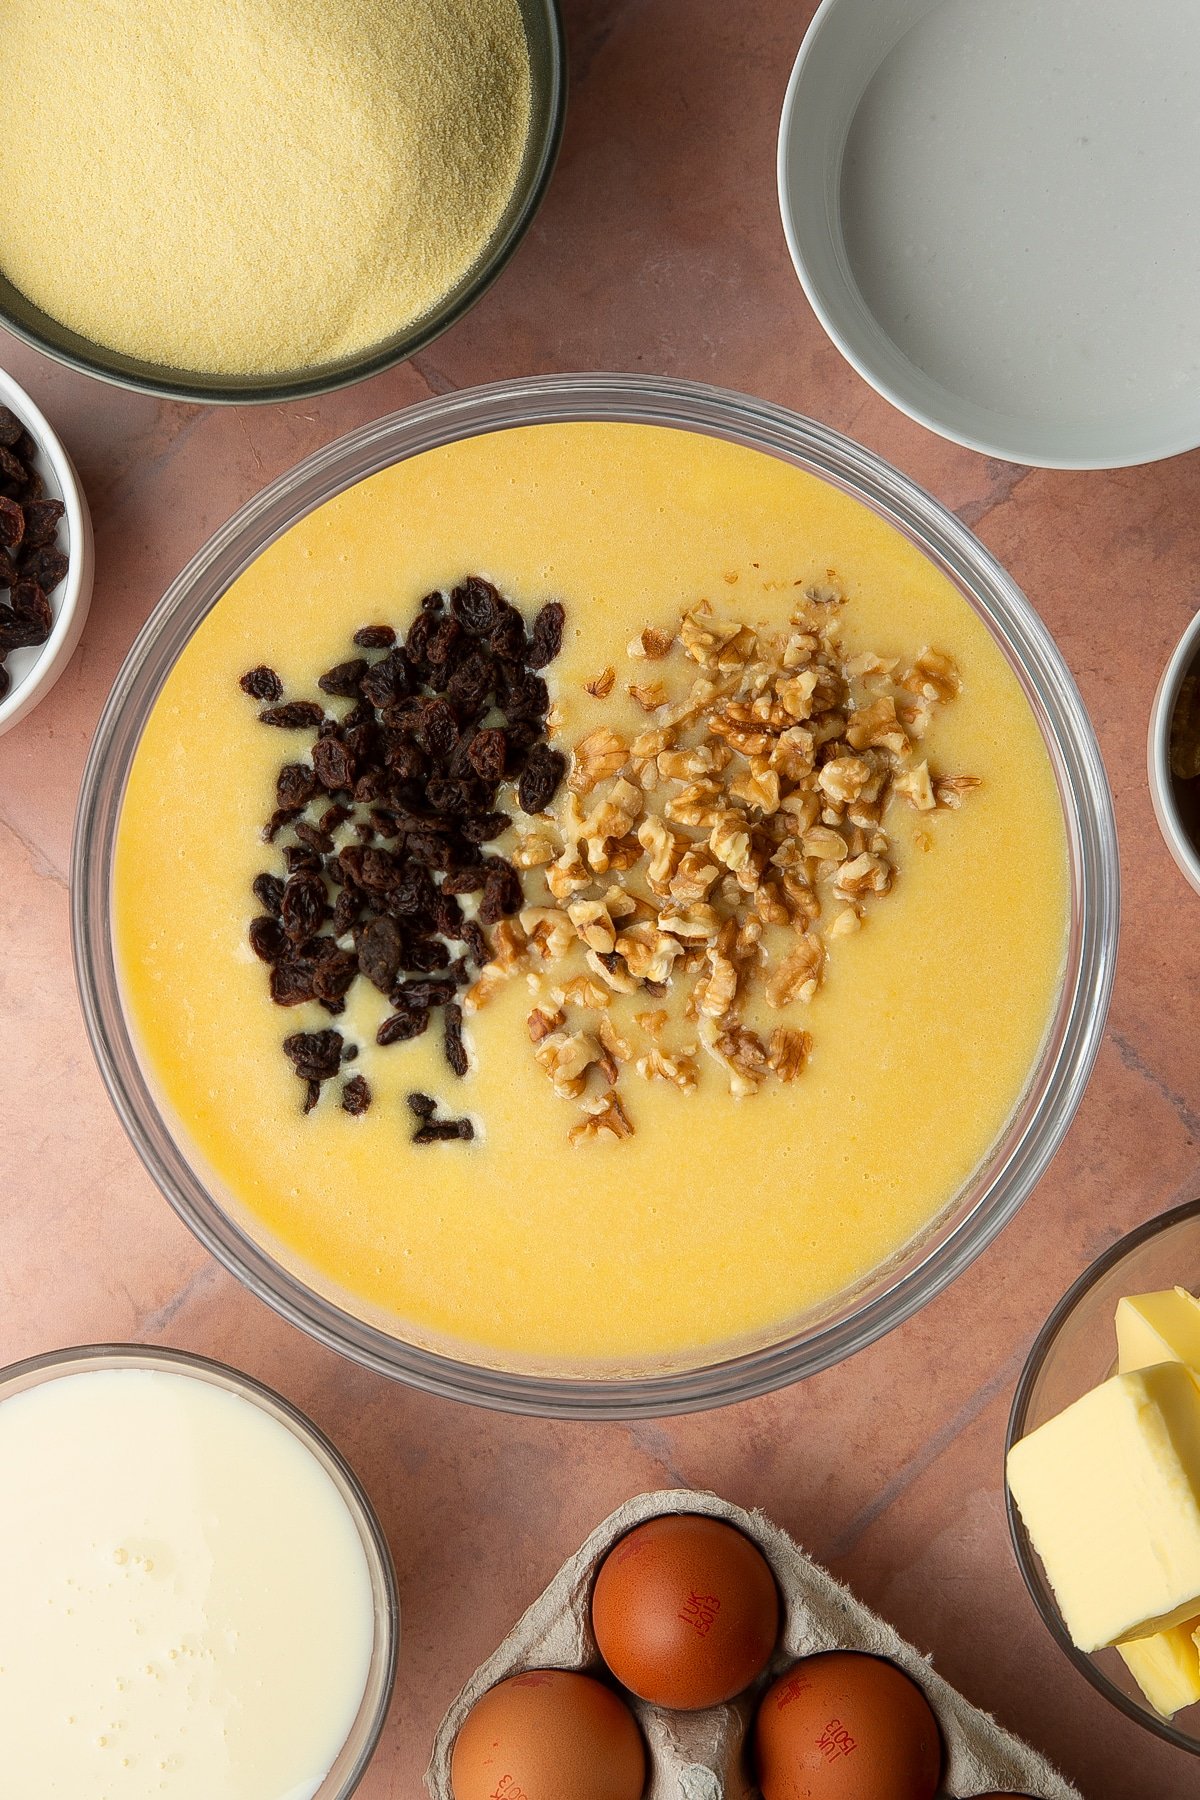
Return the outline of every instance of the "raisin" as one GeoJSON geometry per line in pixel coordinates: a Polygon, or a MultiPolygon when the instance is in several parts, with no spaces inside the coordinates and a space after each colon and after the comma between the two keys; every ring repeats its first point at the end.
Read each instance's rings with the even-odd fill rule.
{"type": "Polygon", "coordinates": [[[4,665],[2,660],[0,660],[0,702],[4,699],[10,690],[11,684],[11,678],[7,669],[4,665]]]}
{"type": "Polygon", "coordinates": [[[360,883],[369,893],[384,894],[401,884],[406,872],[393,854],[373,847],[362,850],[360,883]]]}
{"type": "Polygon", "coordinates": [[[12,585],[10,598],[12,607],[19,620],[39,630],[41,634],[39,641],[44,641],[52,631],[54,617],[51,603],[39,585],[29,578],[21,577],[12,585]]]}
{"type": "Polygon", "coordinates": [[[461,718],[474,718],[484,710],[493,688],[494,672],[491,658],[479,652],[473,652],[459,663],[447,684],[446,696],[461,718]]]}
{"type": "Polygon", "coordinates": [[[44,544],[32,549],[22,557],[20,564],[21,572],[36,582],[48,593],[53,591],[67,574],[69,563],[68,557],[55,544],[44,544]]]}
{"type": "Polygon", "coordinates": [[[387,766],[401,782],[419,781],[427,773],[427,764],[423,753],[416,744],[394,733],[388,733],[384,758],[387,766]]]}
{"type": "Polygon", "coordinates": [[[332,804],[322,814],[319,821],[320,828],[323,832],[332,833],[352,816],[350,808],[337,804],[332,804]]]}
{"type": "Polygon", "coordinates": [[[409,1041],[425,1032],[429,1021],[429,1013],[423,1010],[406,1010],[395,1012],[382,1022],[376,1034],[376,1043],[382,1047],[387,1047],[397,1042],[409,1041]]]}
{"type": "MultiPolygon", "coordinates": [[[[410,916],[431,911],[436,903],[436,890],[427,869],[419,864],[409,864],[404,867],[400,875],[388,889],[388,910],[401,917],[410,916]]],[[[367,855],[379,854],[367,851],[367,855]]]]}
{"type": "Polygon", "coordinates": [[[252,920],[248,931],[249,941],[253,952],[260,960],[273,965],[287,952],[288,942],[277,918],[267,915],[261,915],[252,920]]]}
{"type": "Polygon", "coordinates": [[[497,786],[504,777],[507,747],[504,731],[498,728],[486,728],[476,731],[468,743],[467,754],[471,767],[482,780],[497,786]]]}
{"type": "Polygon", "coordinates": [[[465,1076],[469,1067],[469,1060],[462,1036],[462,1026],[463,1016],[461,1007],[456,1001],[445,1006],[443,1013],[443,1039],[446,1058],[454,1074],[459,1077],[465,1076]]]}
{"type": "Polygon", "coordinates": [[[306,821],[296,824],[295,831],[297,839],[319,857],[323,857],[332,854],[335,845],[332,837],[317,826],[306,821]]]}
{"type": "Polygon", "coordinates": [[[321,857],[306,844],[293,844],[285,847],[283,853],[285,865],[289,874],[320,874],[322,866],[321,857]]]}
{"type": "Polygon", "coordinates": [[[18,442],[24,432],[24,428],[19,419],[7,406],[0,405],[0,445],[10,447],[18,442]]]}
{"type": "Polygon", "coordinates": [[[344,887],[338,897],[334,907],[332,926],[333,933],[337,938],[346,934],[357,921],[362,909],[362,901],[352,888],[344,887]]]}
{"type": "Polygon", "coordinates": [[[431,590],[419,601],[419,608],[422,613],[437,615],[444,612],[446,603],[445,596],[441,590],[431,590]]]}
{"type": "Polygon", "coordinates": [[[242,676],[239,684],[243,692],[255,700],[262,702],[273,702],[279,700],[283,692],[283,683],[275,671],[266,665],[259,665],[242,676]]]}
{"type": "Polygon", "coordinates": [[[358,658],[339,664],[328,670],[318,678],[317,686],[328,695],[354,699],[359,695],[362,678],[370,666],[364,659],[358,658]]]}
{"type": "Polygon", "coordinates": [[[406,1103],[417,1118],[427,1120],[433,1117],[436,1111],[436,1102],[432,1097],[420,1092],[410,1092],[406,1097],[406,1103]]]}
{"type": "Polygon", "coordinates": [[[429,640],[436,629],[436,616],[430,611],[422,610],[415,618],[409,630],[405,644],[405,650],[409,663],[419,668],[426,665],[429,640]]]}
{"type": "Polygon", "coordinates": [[[362,695],[381,710],[390,703],[404,698],[410,694],[412,685],[410,664],[403,648],[397,647],[391,650],[364,674],[359,684],[362,695]]]}
{"type": "Polygon", "coordinates": [[[499,593],[489,582],[478,576],[468,576],[450,595],[451,611],[464,629],[475,636],[486,636],[494,629],[502,603],[499,593]]]}
{"type": "Polygon", "coordinates": [[[490,949],[485,933],[477,921],[471,920],[464,924],[461,935],[462,941],[466,943],[470,954],[477,966],[481,968],[490,961],[490,949]]]}
{"type": "Polygon", "coordinates": [[[0,660],[14,650],[36,646],[44,642],[47,634],[39,621],[18,615],[11,607],[0,606],[0,660]]]}
{"type": "Polygon", "coordinates": [[[277,919],[283,903],[283,884],[277,875],[264,875],[254,876],[254,897],[263,909],[277,919]]]}
{"type": "Polygon", "coordinates": [[[285,809],[302,809],[319,792],[320,784],[312,767],[306,763],[285,764],[279,771],[276,784],[276,798],[278,807],[285,809]]]}
{"type": "Polygon", "coordinates": [[[514,662],[524,662],[527,647],[524,623],[520,612],[506,603],[501,601],[497,622],[490,635],[489,641],[492,651],[497,657],[514,662]]]}
{"type": "Polygon", "coordinates": [[[470,812],[477,797],[470,786],[465,782],[437,776],[430,778],[426,786],[426,796],[429,802],[441,814],[462,815],[470,812]]]}
{"type": "Polygon", "coordinates": [[[11,588],[19,579],[16,563],[6,549],[0,544],[0,588],[11,588]]]}
{"type": "Polygon", "coordinates": [[[495,924],[504,916],[514,914],[520,910],[523,898],[520,880],[514,868],[497,860],[499,866],[489,867],[479,909],[479,919],[484,925],[495,924]]]}
{"type": "Polygon", "coordinates": [[[566,771],[566,759],[563,754],[540,743],[531,749],[518,783],[518,803],[526,814],[536,814],[546,810],[554,796],[566,771]]]}
{"type": "Polygon", "coordinates": [[[305,1084],[305,1097],[302,1110],[306,1117],[316,1106],[320,1100],[321,1082],[314,1078],[308,1078],[305,1084]]]}
{"type": "Polygon", "coordinates": [[[436,631],[429,637],[426,652],[426,659],[433,666],[456,665],[456,653],[463,644],[464,633],[457,619],[451,616],[440,622],[436,631]]]}
{"type": "Polygon", "coordinates": [[[37,499],[24,502],[25,526],[24,541],[27,547],[38,547],[53,541],[58,525],[65,513],[64,503],[56,499],[37,499]]]}
{"type": "Polygon", "coordinates": [[[278,1005],[289,1006],[306,1003],[315,999],[314,985],[315,965],[308,959],[296,956],[283,958],[272,970],[270,988],[272,1000],[278,1005]]]}
{"type": "Polygon", "coordinates": [[[447,979],[432,979],[411,981],[401,984],[392,995],[393,1003],[399,1008],[430,1010],[443,1006],[453,1000],[455,992],[455,983],[447,979]]]}
{"type": "Polygon", "coordinates": [[[363,1076],[357,1074],[345,1083],[342,1090],[341,1105],[344,1110],[353,1116],[361,1116],[369,1109],[372,1098],[371,1089],[363,1076]]]}
{"type": "Polygon", "coordinates": [[[317,728],[324,720],[325,716],[322,708],[313,701],[297,701],[269,707],[259,714],[260,722],[280,729],[295,730],[317,728]]]}
{"type": "Polygon", "coordinates": [[[545,681],[539,676],[529,671],[521,671],[519,675],[506,684],[506,692],[501,703],[509,720],[516,722],[528,721],[541,724],[549,708],[549,694],[545,681]]]}
{"type": "Polygon", "coordinates": [[[415,1144],[424,1144],[449,1141],[471,1141],[474,1136],[474,1127],[469,1118],[450,1121],[429,1121],[419,1127],[412,1137],[411,1142],[415,1144]]]}
{"type": "Polygon", "coordinates": [[[417,725],[417,741],[430,756],[443,759],[451,755],[458,741],[458,725],[452,708],[445,700],[431,699],[425,703],[417,725]]]}
{"type": "Polygon", "coordinates": [[[358,961],[355,955],[335,947],[331,952],[322,956],[317,966],[314,978],[314,991],[317,998],[326,1003],[343,999],[358,973],[358,961]]]}
{"type": "Polygon", "coordinates": [[[413,941],[406,945],[401,965],[405,970],[429,974],[446,967],[451,960],[448,947],[438,939],[429,938],[413,941]]]}
{"type": "Polygon", "coordinates": [[[486,886],[487,870],[483,864],[456,867],[447,874],[441,885],[441,894],[446,895],[460,895],[481,891],[486,886]]]}
{"type": "Polygon", "coordinates": [[[434,910],[435,927],[439,934],[452,939],[461,939],[461,928],[464,922],[464,915],[457,899],[452,895],[440,893],[434,910]]]}
{"type": "Polygon", "coordinates": [[[526,660],[531,668],[538,669],[545,667],[559,654],[562,642],[565,618],[564,607],[558,602],[550,602],[541,608],[534,622],[526,660]]]}
{"type": "Polygon", "coordinates": [[[274,842],[279,832],[296,819],[302,809],[293,807],[277,808],[262,833],[265,842],[270,843],[274,842]]]}
{"type": "Polygon", "coordinates": [[[403,935],[394,920],[387,916],[374,920],[359,933],[356,939],[359,969],[366,978],[384,994],[390,994],[398,972],[403,948],[403,935]]]}
{"type": "Polygon", "coordinates": [[[281,907],[281,922],[288,937],[295,943],[303,943],[316,935],[325,916],[327,905],[327,895],[324,880],[316,873],[300,873],[291,877],[285,886],[281,907]]]}
{"type": "Polygon", "coordinates": [[[6,446],[0,446],[0,475],[17,487],[24,488],[29,472],[19,456],[6,446]]]}
{"type": "Polygon", "coordinates": [[[314,770],[322,786],[329,792],[351,791],[355,783],[355,761],[353,755],[344,743],[335,737],[327,737],[318,741],[313,747],[312,756],[314,770]]]}
{"type": "Polygon", "coordinates": [[[21,505],[13,499],[0,497],[0,544],[9,550],[14,550],[22,544],[26,528],[25,514],[21,505]]]}
{"type": "Polygon", "coordinates": [[[463,820],[460,826],[461,835],[468,843],[479,845],[494,841],[511,825],[512,821],[508,814],[501,812],[488,812],[463,820]]]}
{"type": "Polygon", "coordinates": [[[283,1040],[283,1053],[297,1073],[306,1081],[327,1081],[337,1073],[341,1064],[343,1039],[340,1031],[296,1031],[283,1040]]]}
{"type": "Polygon", "coordinates": [[[386,649],[395,644],[397,634],[390,625],[372,625],[363,627],[355,633],[353,641],[357,647],[365,649],[386,649]]]}

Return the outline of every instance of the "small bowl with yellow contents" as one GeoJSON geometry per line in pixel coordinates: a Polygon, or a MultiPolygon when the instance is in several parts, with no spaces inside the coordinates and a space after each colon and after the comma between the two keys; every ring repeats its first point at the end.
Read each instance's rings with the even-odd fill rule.
{"type": "Polygon", "coordinates": [[[565,110],[565,51],[557,0],[431,0],[417,8],[385,0],[311,0],[289,7],[264,1],[234,10],[212,0],[178,13],[146,0],[116,10],[104,62],[75,53],[95,25],[89,0],[70,0],[52,12],[23,7],[7,29],[6,52],[22,73],[0,161],[9,200],[0,229],[0,322],[37,348],[76,369],[123,386],[199,403],[281,402],[326,392],[371,376],[415,354],[473,305],[504,267],[540,206],[555,163],[565,110]]]}
{"type": "Polygon", "coordinates": [[[1088,1681],[1121,1711],[1176,1747],[1200,1753],[1200,1201],[1195,1200],[1148,1222],[1114,1244],[1067,1292],[1033,1345],[1015,1396],[1008,1433],[1008,1515],[1017,1561],[1035,1605],[1055,1640],[1088,1681]]]}

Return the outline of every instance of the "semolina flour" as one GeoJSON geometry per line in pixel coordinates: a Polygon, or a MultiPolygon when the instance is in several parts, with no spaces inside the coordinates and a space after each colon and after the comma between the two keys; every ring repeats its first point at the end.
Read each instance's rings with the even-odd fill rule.
{"type": "Polygon", "coordinates": [[[83,337],[129,355],[201,372],[269,375],[334,360],[369,348],[424,315],[473,266],[513,191],[527,137],[531,69],[517,0],[186,0],[5,0],[0,53],[0,269],[32,301],[83,337]]]}

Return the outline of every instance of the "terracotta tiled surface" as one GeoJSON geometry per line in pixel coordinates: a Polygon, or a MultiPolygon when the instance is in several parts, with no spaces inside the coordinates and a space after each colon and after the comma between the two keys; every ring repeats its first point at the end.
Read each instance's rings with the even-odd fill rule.
{"type": "Polygon", "coordinates": [[[52,698],[0,745],[0,1029],[6,1083],[0,1118],[0,1362],[78,1340],[136,1338],[207,1350],[279,1386],[331,1432],[360,1470],[382,1512],[397,1560],[406,1625],[397,1700],[363,1800],[416,1800],[434,1724],[464,1677],[600,1516],[635,1490],[674,1483],[710,1487],[769,1512],[924,1648],[965,1692],[1058,1759],[1091,1800],[1168,1800],[1194,1792],[1199,1767],[1109,1711],[1063,1661],[1034,1616],[1012,1562],[1001,1510],[1001,1446],[1008,1401],[1026,1347],[1065,1285],[1098,1250],[1135,1222],[1196,1191],[1200,1066],[1194,1051],[1200,983],[1200,904],[1175,872],[1154,826],[1144,778],[1144,723],[1159,670],[1192,611],[1200,538],[1200,455],[1139,471],[1074,475],[1011,469],[946,444],[899,416],[862,384],[824,340],[791,273],[774,205],[774,134],[786,76],[812,7],[783,0],[568,0],[574,81],[564,157],[532,236],[484,303],[414,363],[332,399],[274,409],[198,410],[125,395],[68,373],[4,338],[0,359],[43,405],[80,464],[96,520],[99,580],[85,643],[52,698]],[[1125,880],[1125,924],[1116,997],[1099,1069],[1062,1153],[1019,1219],[951,1291],[883,1343],[820,1379],[758,1403],[690,1420],[595,1428],[515,1420],[433,1402],[356,1369],[288,1328],[207,1259],[145,1178],[106,1101],[80,1023],[71,977],[66,878],[76,788],[100,706],[133,636],[173,574],[234,507],[299,458],[360,422],[448,388],[515,374],[578,368],[664,371],[747,389],[816,415],[876,448],[957,509],[1008,565],[1046,618],[1081,684],[1102,739],[1117,800],[1125,880]]]}

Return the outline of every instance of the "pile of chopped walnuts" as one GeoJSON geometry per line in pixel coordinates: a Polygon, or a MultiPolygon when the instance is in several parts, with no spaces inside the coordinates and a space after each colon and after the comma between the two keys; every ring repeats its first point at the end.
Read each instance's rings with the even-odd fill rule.
{"type": "MultiPolygon", "coordinates": [[[[575,744],[566,795],[519,840],[511,859],[523,872],[541,871],[545,900],[495,927],[492,959],[463,1001],[474,1012],[515,975],[525,973],[536,998],[527,1022],[534,1055],[559,1095],[582,1109],[570,1141],[632,1135],[623,1070],[693,1093],[699,1084],[702,1054],[720,1066],[733,1095],[752,1095],[768,1080],[793,1081],[803,1072],[811,1050],[811,1035],[785,1019],[761,1033],[746,1022],[748,1010],[784,1013],[812,999],[823,979],[831,942],[863,925],[869,900],[889,894],[896,874],[884,817],[893,795],[923,814],[958,805],[978,779],[935,774],[919,750],[936,706],[955,697],[961,682],[951,657],[927,647],[907,665],[868,654],[845,658],[840,645],[841,593],[834,583],[808,588],[786,631],[761,631],[719,614],[704,600],[682,617],[677,633],[648,629],[627,648],[638,669],[627,690],[646,716],[646,728],[630,738],[603,723],[575,744]],[[682,989],[671,1042],[673,1011],[659,1002],[682,989]]],[[[610,667],[586,684],[594,698],[607,698],[617,681],[610,667]]]]}

